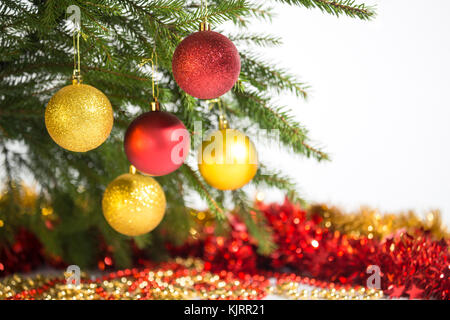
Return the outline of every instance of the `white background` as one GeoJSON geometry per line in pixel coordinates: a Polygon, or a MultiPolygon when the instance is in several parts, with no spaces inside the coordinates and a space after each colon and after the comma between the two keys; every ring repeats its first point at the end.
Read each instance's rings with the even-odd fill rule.
{"type": "MultiPolygon", "coordinates": [[[[262,49],[261,53],[276,65],[284,67],[312,87],[308,101],[287,95],[276,97],[277,102],[291,107],[299,122],[310,130],[310,137],[320,143],[331,156],[333,161],[322,163],[292,155],[286,156],[276,152],[264,152],[264,160],[282,169],[297,180],[302,195],[309,201],[333,204],[352,211],[365,204],[387,212],[412,209],[422,213],[430,209],[441,209],[446,223],[450,225],[450,98],[450,18],[450,0],[421,1],[417,0],[369,0],[365,3],[377,5],[377,17],[369,22],[343,16],[338,18],[313,10],[276,4],[277,17],[271,22],[255,23],[252,31],[273,33],[282,37],[283,43],[280,47],[262,49]]],[[[266,200],[281,200],[282,194],[266,193],[266,200]]]]}
{"type": "Polygon", "coordinates": [[[414,209],[420,213],[433,208],[441,209],[446,223],[450,225],[450,110],[450,46],[449,41],[450,21],[448,17],[450,1],[384,0],[365,2],[377,5],[377,17],[369,22],[323,14],[319,11],[281,5],[276,7],[277,17],[270,23],[258,23],[253,30],[270,32],[283,38],[283,44],[279,47],[263,50],[264,56],[273,60],[274,64],[283,66],[313,87],[307,102],[288,95],[276,98],[279,102],[290,106],[300,122],[310,130],[310,136],[326,148],[332,158],[332,162],[320,163],[293,156],[271,159],[298,181],[304,196],[309,200],[323,201],[352,210],[366,204],[384,211],[414,209]]]}

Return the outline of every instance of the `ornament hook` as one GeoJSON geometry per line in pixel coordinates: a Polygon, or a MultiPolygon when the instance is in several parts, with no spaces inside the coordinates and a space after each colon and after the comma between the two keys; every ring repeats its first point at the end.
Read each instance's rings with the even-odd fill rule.
{"type": "Polygon", "coordinates": [[[156,97],[155,96],[155,101],[152,101],[150,105],[151,105],[151,111],[160,111],[160,106],[159,102],[158,102],[156,97]]]}
{"type": "Polygon", "coordinates": [[[219,129],[221,130],[230,128],[228,126],[228,121],[225,116],[226,115],[222,114],[219,117],[219,129]]]}
{"type": "Polygon", "coordinates": [[[82,82],[80,63],[80,52],[79,41],[81,30],[79,29],[75,32],[74,30],[73,37],[74,57],[74,68],[72,78],[72,83],[74,84],[78,84],[82,82]]]}
{"type": "Polygon", "coordinates": [[[210,31],[211,29],[210,24],[207,22],[201,22],[200,24],[199,31],[210,31]]]}
{"type": "Polygon", "coordinates": [[[139,65],[141,67],[148,63],[149,62],[151,63],[152,75],[151,74],[152,92],[153,100],[151,103],[151,110],[154,111],[159,111],[159,108],[160,109],[158,100],[159,94],[159,88],[156,76],[158,59],[157,61],[157,54],[156,49],[154,46],[151,58],[149,58],[143,59],[139,65]]]}
{"type": "Polygon", "coordinates": [[[202,0],[201,3],[201,9],[204,9],[205,13],[204,12],[203,22],[200,23],[200,27],[199,28],[200,31],[210,31],[211,29],[210,25],[208,22],[208,5],[207,0],[202,0]]]}
{"type": "Polygon", "coordinates": [[[218,107],[220,112],[219,119],[219,128],[220,130],[229,128],[228,123],[228,121],[225,113],[222,107],[222,102],[220,98],[216,98],[216,99],[207,100],[208,105],[210,110],[213,108],[214,104],[215,103],[216,103],[218,107]]]}
{"type": "Polygon", "coordinates": [[[158,60],[156,49],[154,46],[151,60],[152,70],[152,94],[155,101],[156,102],[157,102],[159,95],[159,88],[158,83],[156,79],[157,66],[158,60]]]}

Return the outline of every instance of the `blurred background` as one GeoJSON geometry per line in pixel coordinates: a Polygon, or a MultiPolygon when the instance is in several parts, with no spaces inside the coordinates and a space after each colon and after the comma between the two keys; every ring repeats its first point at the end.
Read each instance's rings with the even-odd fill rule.
{"type": "MultiPolygon", "coordinates": [[[[308,102],[292,96],[278,97],[280,103],[291,106],[300,122],[310,130],[310,135],[331,154],[332,161],[319,163],[294,156],[280,156],[279,152],[266,153],[279,168],[296,179],[304,196],[309,200],[331,203],[350,210],[366,205],[386,211],[441,209],[445,223],[450,226],[450,128],[450,97],[448,93],[450,85],[450,41],[448,35],[450,24],[447,13],[450,9],[450,1],[436,0],[431,3],[415,0],[382,0],[365,2],[377,6],[377,17],[369,22],[322,14],[318,11],[279,5],[276,9],[278,15],[271,24],[255,24],[254,31],[267,31],[282,37],[282,46],[262,50],[264,56],[297,75],[311,86],[308,102]]],[[[279,199],[282,194],[265,194],[267,200],[279,199]]]]}

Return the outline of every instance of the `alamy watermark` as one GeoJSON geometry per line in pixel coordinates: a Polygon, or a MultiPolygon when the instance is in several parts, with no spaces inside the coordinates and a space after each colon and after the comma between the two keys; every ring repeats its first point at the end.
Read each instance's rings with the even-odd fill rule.
{"type": "Polygon", "coordinates": [[[66,285],[72,285],[79,286],[81,281],[81,271],[79,266],[75,265],[70,265],[66,270],[65,275],[66,281],[66,285]]]}
{"type": "Polygon", "coordinates": [[[66,13],[70,15],[67,20],[71,22],[73,24],[74,28],[74,32],[78,30],[80,30],[81,24],[81,12],[80,8],[76,5],[71,5],[66,9],[66,13]]]}
{"type": "Polygon", "coordinates": [[[376,289],[380,290],[381,288],[381,271],[379,266],[377,265],[369,265],[366,270],[366,273],[371,275],[366,279],[366,284],[367,288],[372,289],[376,289]]]}

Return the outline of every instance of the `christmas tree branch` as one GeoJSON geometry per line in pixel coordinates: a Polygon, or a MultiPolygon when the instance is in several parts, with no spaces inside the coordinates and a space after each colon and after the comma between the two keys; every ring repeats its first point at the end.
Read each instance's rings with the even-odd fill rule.
{"type": "Polygon", "coordinates": [[[291,5],[303,6],[307,8],[318,8],[322,11],[336,16],[345,15],[353,18],[356,17],[363,20],[368,20],[374,17],[375,13],[374,8],[367,6],[364,4],[356,4],[354,0],[338,0],[334,1],[330,0],[274,0],[279,2],[284,3],[291,5]]]}
{"type": "Polygon", "coordinates": [[[286,190],[289,200],[294,203],[300,203],[303,207],[307,202],[298,194],[298,188],[297,184],[292,181],[288,176],[283,175],[280,171],[272,170],[268,169],[264,164],[260,163],[258,171],[251,183],[257,186],[262,186],[276,188],[280,190],[286,190]]]}
{"type": "Polygon", "coordinates": [[[224,211],[222,206],[218,204],[198,175],[189,165],[183,164],[180,168],[184,174],[191,187],[195,188],[203,198],[207,201],[208,205],[212,212],[216,215],[217,219],[222,220],[225,218],[224,211]]]}
{"type": "Polygon", "coordinates": [[[224,1],[216,2],[216,5],[212,6],[208,6],[208,11],[206,12],[202,7],[193,12],[191,17],[183,21],[176,22],[178,27],[186,28],[190,29],[198,27],[199,23],[203,22],[206,17],[209,23],[218,25],[228,20],[232,20],[240,15],[244,15],[248,12],[249,8],[247,1],[243,0],[232,0],[228,1],[224,1]]]}
{"type": "Polygon", "coordinates": [[[284,70],[274,68],[270,63],[264,62],[258,57],[244,51],[239,52],[243,61],[242,65],[241,74],[254,86],[260,90],[266,90],[270,87],[275,89],[278,93],[285,90],[290,91],[303,98],[307,98],[307,92],[308,86],[295,80],[295,78],[284,70]]]}
{"type": "Polygon", "coordinates": [[[275,129],[279,129],[281,135],[280,137],[282,142],[292,147],[293,151],[306,155],[308,157],[312,156],[319,160],[328,160],[328,155],[319,149],[313,147],[308,143],[306,141],[306,130],[301,128],[298,123],[292,120],[282,109],[270,107],[268,106],[269,100],[260,96],[255,92],[245,91],[247,92],[234,92],[239,102],[239,107],[249,115],[257,116],[259,126],[264,124],[266,128],[275,129]]]}
{"type": "Polygon", "coordinates": [[[262,47],[271,46],[277,46],[281,44],[282,42],[281,38],[276,36],[260,34],[252,33],[246,33],[244,34],[239,34],[229,35],[229,37],[228,37],[233,43],[238,44],[241,42],[246,44],[262,46],[262,47]]]}
{"type": "Polygon", "coordinates": [[[241,190],[233,190],[232,193],[233,202],[236,204],[236,213],[240,216],[247,227],[250,235],[257,241],[258,245],[258,252],[264,255],[266,255],[273,251],[276,247],[273,241],[272,236],[272,231],[267,225],[266,220],[263,214],[258,210],[252,207],[246,193],[241,190]]]}

